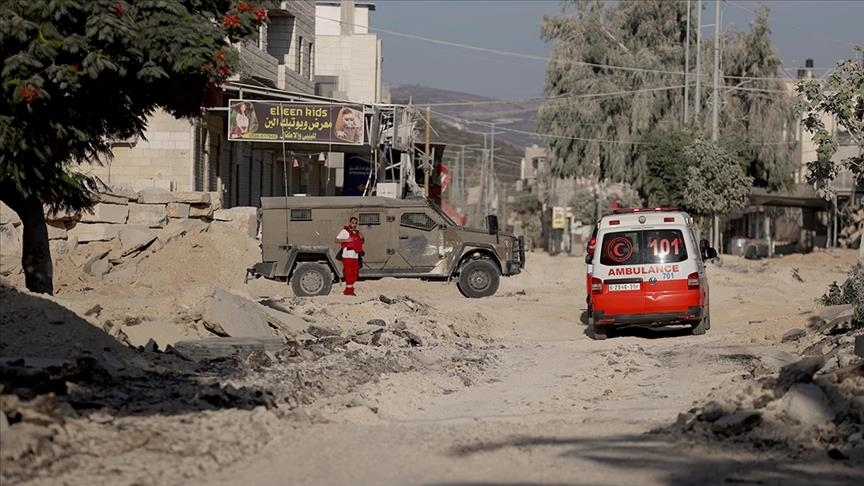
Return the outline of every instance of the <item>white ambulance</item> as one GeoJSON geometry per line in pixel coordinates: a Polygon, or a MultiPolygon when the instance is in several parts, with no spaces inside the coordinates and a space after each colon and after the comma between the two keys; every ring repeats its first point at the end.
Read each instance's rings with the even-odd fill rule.
{"type": "Polygon", "coordinates": [[[692,218],[685,212],[672,208],[640,208],[636,209],[614,209],[611,214],[602,217],[598,225],[595,251],[585,257],[588,270],[589,334],[595,339],[606,339],[609,330],[616,326],[647,326],[690,325],[693,334],[704,334],[710,327],[709,292],[704,260],[716,257],[717,253],[705,240],[697,240],[692,218]]]}

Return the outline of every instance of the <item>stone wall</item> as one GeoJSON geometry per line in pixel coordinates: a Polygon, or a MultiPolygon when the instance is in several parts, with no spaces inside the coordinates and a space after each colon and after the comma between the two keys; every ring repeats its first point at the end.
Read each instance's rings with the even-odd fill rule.
{"type": "MultiPolygon", "coordinates": [[[[99,277],[111,273],[112,278],[117,278],[115,266],[124,267],[139,256],[156,251],[173,239],[186,233],[206,231],[211,224],[231,226],[253,238],[258,238],[257,207],[238,207],[222,209],[220,199],[207,192],[172,192],[157,188],[148,188],[137,192],[126,186],[105,186],[98,196],[98,202],[88,211],[51,214],[46,210],[46,220],[52,257],[75,251],[79,246],[94,242],[111,242],[111,250],[96,254],[83,264],[83,271],[99,277]]],[[[22,228],[20,218],[9,208],[0,202],[0,276],[21,273],[22,228]]]]}
{"type": "Polygon", "coordinates": [[[175,191],[194,191],[193,168],[194,135],[195,129],[193,123],[185,119],[177,119],[162,110],[157,110],[148,120],[144,136],[137,140],[134,146],[113,146],[113,158],[102,163],[80,164],[76,170],[89,175],[96,176],[110,185],[124,185],[137,190],[147,187],[159,187],[163,189],[175,191]]]}

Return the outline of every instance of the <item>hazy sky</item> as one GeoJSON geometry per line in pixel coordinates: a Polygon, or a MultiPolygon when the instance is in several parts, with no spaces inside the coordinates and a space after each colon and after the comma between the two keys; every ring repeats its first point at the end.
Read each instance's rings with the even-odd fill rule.
{"type": "MultiPolygon", "coordinates": [[[[544,15],[560,12],[560,2],[547,0],[373,0],[377,10],[371,13],[371,28],[480,47],[539,56],[549,56],[549,47],[539,38],[539,25],[544,15]]],[[[386,84],[420,84],[432,87],[507,99],[541,97],[546,62],[477,51],[389,34],[377,30],[383,44],[384,62],[384,80],[386,84]]],[[[854,57],[852,44],[864,45],[864,0],[837,1],[821,0],[776,0],[764,2],[770,9],[769,20],[775,46],[790,74],[808,58],[814,59],[816,69],[832,67],[838,59],[854,57]]],[[[745,30],[754,16],[752,12],[759,2],[751,1],[729,1],[722,4],[722,26],[745,30]]],[[[702,25],[714,23],[715,2],[711,0],[703,0],[702,25]]],[[[703,39],[713,37],[714,27],[703,27],[703,39]]]]}

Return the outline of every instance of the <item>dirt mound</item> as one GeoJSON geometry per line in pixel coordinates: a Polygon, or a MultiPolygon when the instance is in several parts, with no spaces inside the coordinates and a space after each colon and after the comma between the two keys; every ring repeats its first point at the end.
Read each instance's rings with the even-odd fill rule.
{"type": "Polygon", "coordinates": [[[853,325],[851,305],[822,309],[822,316],[813,316],[807,329],[794,329],[785,334],[782,341],[795,344],[795,353],[785,353],[775,356],[742,356],[751,362],[749,375],[726,383],[710,395],[702,405],[679,415],[676,424],[654,431],[661,434],[682,437],[701,442],[730,442],[749,448],[815,452],[824,451],[830,458],[847,462],[851,465],[864,465],[864,361],[854,353],[855,338],[864,335],[864,330],[853,325]]]}
{"type": "Polygon", "coordinates": [[[0,288],[0,426],[3,430],[2,480],[19,480],[75,470],[77,479],[98,478],[107,466],[132,471],[148,457],[187,452],[195,460],[168,470],[126,474],[127,479],[150,483],[176,480],[179,474],[218,468],[266,444],[273,421],[288,414],[306,420],[320,412],[306,407],[322,398],[340,397],[346,408],[361,407],[374,416],[376,406],[358,396],[355,390],[385,374],[419,370],[456,377],[468,386],[481,369],[495,361],[494,348],[481,335],[487,318],[469,309],[440,310],[421,299],[398,295],[347,300],[337,295],[311,299],[287,297],[287,285],[260,279],[244,285],[245,269],[260,258],[258,241],[233,228],[211,224],[209,230],[181,235],[113,264],[109,273],[99,278],[83,271],[84,262],[117,254],[111,243],[90,243],[58,257],[55,268],[58,294],[48,298],[14,288],[15,279],[0,288]],[[202,429],[218,423],[226,432],[204,445],[195,443],[202,429]],[[254,441],[248,437],[248,427],[263,431],[254,441]],[[126,278],[111,279],[117,269],[125,271],[126,278]],[[209,448],[209,460],[201,460],[202,448],[209,448]],[[239,411],[257,409],[237,420],[239,411]],[[240,338],[219,338],[240,332],[240,338]]]}

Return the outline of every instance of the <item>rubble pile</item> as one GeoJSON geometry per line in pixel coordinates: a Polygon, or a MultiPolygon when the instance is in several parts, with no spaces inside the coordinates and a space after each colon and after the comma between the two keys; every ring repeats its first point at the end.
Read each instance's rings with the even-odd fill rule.
{"type": "MultiPolygon", "coordinates": [[[[188,474],[200,474],[201,469],[221,467],[266,444],[274,429],[263,426],[288,417],[307,418],[317,413],[316,402],[322,398],[347,397],[343,401],[378,409],[355,395],[354,391],[386,374],[420,370],[458,379],[469,387],[484,367],[494,362],[496,346],[472,334],[486,325],[483,315],[455,316],[413,298],[384,296],[335,303],[322,300],[273,296],[256,299],[211,286],[184,293],[179,309],[173,300],[162,310],[146,306],[152,299],[121,306],[101,298],[114,284],[75,297],[66,308],[62,297],[39,296],[0,284],[3,302],[0,342],[0,421],[4,443],[0,478],[6,483],[80,467],[82,457],[100,457],[128,470],[128,477],[147,482],[166,479],[172,472],[135,471],[136,456],[185,450],[193,441],[188,474]],[[197,441],[201,427],[217,418],[243,412],[253,411],[254,427],[262,427],[258,441],[253,442],[240,430],[248,425],[248,415],[235,423],[219,418],[228,430],[238,429],[236,434],[221,434],[197,441]],[[210,451],[206,460],[199,460],[203,449],[210,451]]],[[[171,244],[187,248],[192,243],[185,238],[171,244]]]]}
{"type": "MultiPolygon", "coordinates": [[[[257,209],[252,207],[221,208],[221,203],[216,195],[206,192],[171,192],[157,188],[148,188],[137,192],[123,186],[101,184],[99,192],[95,194],[97,201],[91,210],[55,213],[46,210],[49,243],[53,259],[67,255],[74,259],[78,269],[91,276],[102,277],[108,282],[133,282],[138,272],[137,261],[157,251],[178,236],[206,231],[211,225],[232,227],[254,238],[258,231],[257,209]]],[[[12,210],[0,203],[0,237],[2,241],[0,252],[0,276],[15,276],[21,273],[20,263],[22,238],[21,221],[12,210]]]]}
{"type": "Polygon", "coordinates": [[[782,341],[795,346],[795,352],[780,352],[772,356],[753,356],[749,374],[715,389],[704,404],[679,415],[676,423],[653,432],[701,441],[724,441],[759,450],[823,451],[833,459],[846,461],[851,465],[864,465],[864,358],[856,354],[855,340],[864,339],[864,330],[853,325],[853,309],[851,305],[825,307],[819,315],[814,315],[806,329],[793,329],[785,334],[782,341]]]}

